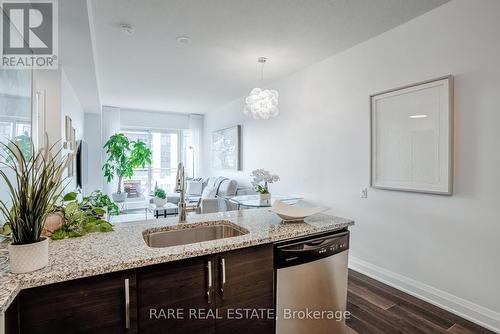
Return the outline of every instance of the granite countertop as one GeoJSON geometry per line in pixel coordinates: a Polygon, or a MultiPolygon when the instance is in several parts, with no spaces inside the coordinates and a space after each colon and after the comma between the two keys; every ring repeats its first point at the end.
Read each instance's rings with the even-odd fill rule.
{"type": "Polygon", "coordinates": [[[5,311],[21,289],[39,286],[86,277],[204,255],[211,254],[322,232],[331,231],[344,228],[355,224],[352,220],[321,214],[308,217],[305,223],[282,223],[279,217],[266,209],[247,210],[188,216],[188,225],[179,226],[177,217],[115,224],[113,232],[103,233],[94,233],[81,237],[49,242],[49,265],[45,268],[27,274],[12,274],[7,267],[0,271],[0,313],[5,311]],[[149,248],[142,237],[145,230],[157,231],[182,227],[187,228],[217,221],[236,225],[250,232],[246,235],[197,243],[163,248],[149,248]]]}

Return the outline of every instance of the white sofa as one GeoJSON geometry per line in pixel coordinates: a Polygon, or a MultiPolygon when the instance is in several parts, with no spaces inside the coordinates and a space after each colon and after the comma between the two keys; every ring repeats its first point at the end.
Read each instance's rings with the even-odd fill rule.
{"type": "MultiPolygon", "coordinates": [[[[224,197],[235,196],[238,191],[238,185],[236,180],[234,180],[218,176],[220,177],[211,177],[204,179],[186,179],[185,193],[186,203],[194,205],[198,204],[198,213],[209,213],[234,210],[237,209],[230,204],[224,197]],[[199,191],[199,184],[195,186],[190,182],[197,183],[201,183],[201,191],[199,191]],[[191,190],[196,188],[196,193],[191,190]]],[[[178,205],[180,195],[176,193],[177,194],[167,194],[167,201],[178,205]]]]}

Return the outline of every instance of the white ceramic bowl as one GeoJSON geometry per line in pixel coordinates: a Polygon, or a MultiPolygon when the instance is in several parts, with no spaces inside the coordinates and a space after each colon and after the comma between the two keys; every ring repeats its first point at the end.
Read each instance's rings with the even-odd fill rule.
{"type": "Polygon", "coordinates": [[[303,221],[307,217],[319,213],[326,211],[329,208],[319,207],[297,207],[292,205],[286,204],[280,201],[275,201],[271,209],[270,210],[275,213],[285,222],[299,222],[303,221]]]}

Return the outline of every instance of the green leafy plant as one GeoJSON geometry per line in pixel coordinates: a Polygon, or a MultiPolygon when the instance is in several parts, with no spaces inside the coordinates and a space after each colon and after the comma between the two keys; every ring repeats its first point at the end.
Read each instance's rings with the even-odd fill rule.
{"type": "Polygon", "coordinates": [[[8,201],[0,201],[0,211],[11,232],[12,244],[17,245],[34,243],[42,240],[41,235],[46,217],[54,208],[64,188],[62,175],[72,158],[72,153],[62,158],[60,156],[61,150],[56,150],[54,145],[49,148],[47,144],[42,150],[35,152],[34,145],[30,143],[30,153],[25,155],[19,143],[15,141],[10,141],[6,144],[1,142],[0,147],[2,151],[0,159],[0,164],[13,172],[12,179],[1,169],[0,174],[7,187],[10,197],[8,201]]]}
{"type": "Polygon", "coordinates": [[[255,188],[256,192],[263,194],[265,194],[269,193],[268,187],[265,183],[265,185],[257,185],[255,188]]]}
{"type": "Polygon", "coordinates": [[[133,169],[139,167],[145,168],[144,167],[151,164],[152,153],[145,143],[139,140],[130,142],[128,138],[122,133],[118,133],[111,136],[104,146],[108,157],[102,169],[105,177],[108,183],[110,183],[116,175],[118,178],[118,184],[117,193],[121,193],[122,178],[131,178],[133,175],[133,169]]]}
{"type": "Polygon", "coordinates": [[[154,192],[154,196],[161,199],[165,199],[166,198],[166,194],[165,190],[164,190],[160,188],[156,188],[154,192]]]}
{"type": "Polygon", "coordinates": [[[88,205],[96,208],[100,208],[105,209],[107,213],[112,214],[119,215],[120,211],[117,205],[109,196],[105,194],[100,190],[94,190],[88,197],[84,197],[82,201],[82,206],[88,205]]]}
{"type": "Polygon", "coordinates": [[[6,223],[0,228],[1,232],[1,235],[6,236],[4,237],[10,236],[11,232],[10,225],[7,223],[6,223]]]}
{"type": "Polygon", "coordinates": [[[107,211],[100,207],[96,207],[90,204],[89,200],[84,199],[81,201],[78,200],[78,195],[74,192],[70,192],[63,197],[63,204],[58,209],[62,211],[64,214],[65,221],[61,227],[52,234],[51,238],[54,240],[64,239],[66,237],[77,237],[94,232],[108,232],[113,230],[112,224],[104,219],[103,218],[107,211]]]}

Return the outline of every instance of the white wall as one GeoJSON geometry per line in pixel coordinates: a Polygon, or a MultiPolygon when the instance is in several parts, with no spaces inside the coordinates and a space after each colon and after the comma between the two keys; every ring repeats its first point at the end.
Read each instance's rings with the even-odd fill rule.
{"type": "Polygon", "coordinates": [[[131,128],[154,129],[189,129],[189,114],[185,114],[166,112],[161,112],[141,110],[121,108],[120,119],[122,129],[123,128],[131,127],[131,128]]]}
{"type": "Polygon", "coordinates": [[[43,132],[46,132],[49,138],[49,142],[51,145],[56,143],[61,140],[63,132],[63,127],[61,117],[61,70],[35,70],[33,76],[35,91],[44,92],[45,98],[44,97],[45,109],[45,129],[40,128],[40,145],[43,145],[43,132]]]}
{"type": "MultiPolygon", "coordinates": [[[[77,141],[83,139],[84,125],[84,114],[82,106],[76,94],[63,69],[61,69],[61,85],[60,90],[61,98],[61,123],[60,130],[61,128],[60,138],[65,138],[65,117],[68,116],[72,118],[72,126],[75,130],[75,140],[77,141]]],[[[74,176],[70,179],[66,188],[66,192],[72,191],[76,189],[76,165],[74,165],[74,176]]]]}
{"type": "Polygon", "coordinates": [[[243,124],[243,170],[239,172],[216,171],[211,168],[209,159],[205,160],[204,174],[230,176],[248,184],[249,174],[254,168],[265,168],[280,175],[283,181],[271,187],[271,193],[300,195],[311,201],[331,207],[334,214],[355,219],[356,225],[352,230],[352,257],[392,273],[413,279],[416,283],[448,298],[443,305],[500,331],[500,241],[499,197],[497,188],[500,182],[498,145],[500,141],[498,126],[500,122],[500,0],[455,0],[401,26],[272,84],[279,91],[281,113],[277,118],[266,121],[255,121],[242,116],[243,98],[205,116],[205,150],[209,152],[211,131],[235,124],[243,124]],[[455,75],[455,166],[454,193],[451,197],[370,189],[368,199],[360,199],[360,188],[369,186],[369,95],[380,91],[448,74],[455,75]]]}
{"type": "Polygon", "coordinates": [[[61,72],[61,112],[62,132],[61,134],[64,138],[65,124],[65,116],[70,116],[72,120],[72,125],[75,129],[76,140],[79,140],[83,138],[84,124],[84,114],[82,106],[74,90],[72,85],[68,79],[63,68],[61,72]]]}
{"type": "Polygon", "coordinates": [[[81,139],[83,135],[83,111],[80,103],[75,93],[71,84],[65,74],[62,66],[57,70],[38,70],[34,71],[34,83],[36,91],[45,92],[45,131],[49,137],[49,141],[52,145],[58,141],[60,146],[65,137],[65,116],[68,115],[72,118],[72,124],[75,129],[76,140],[81,139]]]}
{"type": "Polygon", "coordinates": [[[85,113],[84,118],[84,139],[87,143],[88,147],[87,183],[85,186],[85,194],[88,195],[94,190],[99,189],[103,190],[102,161],[102,153],[101,132],[101,114],[85,113]]]}

